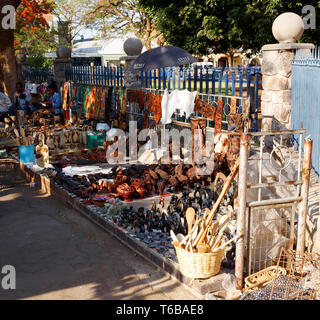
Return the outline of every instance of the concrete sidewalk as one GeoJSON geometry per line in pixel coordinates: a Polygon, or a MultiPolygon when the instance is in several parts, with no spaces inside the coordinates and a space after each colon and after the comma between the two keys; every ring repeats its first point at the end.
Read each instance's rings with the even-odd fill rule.
{"type": "Polygon", "coordinates": [[[8,170],[5,165],[0,165],[0,183],[9,187],[0,190],[0,270],[5,265],[13,265],[16,269],[16,290],[3,290],[0,285],[0,299],[114,299],[118,300],[135,299],[144,300],[157,299],[162,300],[187,299],[196,300],[197,298],[184,286],[171,278],[121,244],[117,240],[76,213],[55,201],[49,196],[30,188],[28,183],[13,170],[8,170]]]}

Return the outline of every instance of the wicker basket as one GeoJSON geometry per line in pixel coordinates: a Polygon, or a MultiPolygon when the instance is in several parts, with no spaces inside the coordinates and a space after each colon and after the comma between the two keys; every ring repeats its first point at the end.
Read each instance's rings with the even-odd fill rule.
{"type": "Polygon", "coordinates": [[[219,273],[221,265],[222,260],[224,255],[224,248],[213,253],[194,253],[186,250],[178,246],[175,246],[177,257],[179,264],[179,268],[182,274],[190,278],[200,279],[204,279],[209,278],[219,273]]]}

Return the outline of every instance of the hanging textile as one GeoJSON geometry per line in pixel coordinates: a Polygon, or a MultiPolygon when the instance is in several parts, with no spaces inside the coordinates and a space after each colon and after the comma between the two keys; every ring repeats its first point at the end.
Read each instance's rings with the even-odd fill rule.
{"type": "Polygon", "coordinates": [[[75,112],[74,111],[75,100],[77,89],[78,91],[78,87],[75,83],[73,89],[72,93],[73,91],[70,101],[70,108],[72,112],[73,113],[77,113],[75,112]]]}
{"type": "Polygon", "coordinates": [[[93,89],[89,86],[87,86],[85,95],[84,112],[84,116],[87,120],[88,119],[90,118],[90,114],[91,98],[91,89],[93,89]]]}
{"type": "Polygon", "coordinates": [[[121,87],[120,90],[120,98],[121,114],[124,115],[125,115],[126,111],[126,89],[125,87],[121,87]]]}
{"type": "Polygon", "coordinates": [[[215,117],[215,135],[219,133],[221,133],[222,127],[222,119],[223,107],[223,103],[222,99],[218,99],[217,101],[217,105],[215,117]]]}
{"type": "Polygon", "coordinates": [[[91,95],[90,106],[89,117],[90,119],[94,119],[96,103],[96,99],[97,87],[95,86],[93,86],[91,90],[91,95]]]}
{"type": "Polygon", "coordinates": [[[145,94],[144,90],[138,90],[128,89],[127,92],[127,101],[130,103],[136,103],[139,105],[139,109],[142,110],[144,109],[145,103],[145,94]]]}
{"type": "Polygon", "coordinates": [[[114,114],[113,105],[113,86],[111,86],[107,88],[107,92],[105,108],[105,118],[107,121],[110,120],[114,119],[113,114],[114,114]]]}
{"type": "Polygon", "coordinates": [[[67,97],[68,99],[69,83],[67,82],[65,82],[63,88],[63,101],[62,106],[63,110],[67,110],[67,104],[68,102],[67,99],[68,101],[67,97]]]}
{"type": "Polygon", "coordinates": [[[105,121],[105,111],[106,105],[107,91],[107,87],[103,87],[101,97],[101,102],[99,116],[99,120],[104,121],[105,121]]]}
{"type": "Polygon", "coordinates": [[[152,109],[154,97],[154,93],[152,92],[147,92],[147,100],[146,105],[147,103],[147,109],[149,113],[152,113],[152,109]]]}
{"type": "Polygon", "coordinates": [[[216,107],[213,106],[199,98],[199,96],[197,96],[195,100],[195,103],[194,112],[202,113],[201,114],[210,120],[215,120],[215,117],[216,107]]]}
{"type": "Polygon", "coordinates": [[[83,85],[81,89],[81,93],[79,94],[81,94],[79,98],[80,101],[82,101],[81,108],[81,110],[80,117],[83,118],[85,117],[85,113],[86,97],[87,89],[88,87],[84,85],[83,85]]]}
{"type": "Polygon", "coordinates": [[[99,118],[101,103],[101,87],[99,87],[101,86],[97,87],[96,96],[96,100],[94,116],[94,120],[98,120],[99,118]]]}
{"type": "Polygon", "coordinates": [[[156,124],[158,124],[160,122],[162,111],[161,103],[162,101],[162,97],[159,93],[155,95],[153,103],[153,112],[156,124]]]}

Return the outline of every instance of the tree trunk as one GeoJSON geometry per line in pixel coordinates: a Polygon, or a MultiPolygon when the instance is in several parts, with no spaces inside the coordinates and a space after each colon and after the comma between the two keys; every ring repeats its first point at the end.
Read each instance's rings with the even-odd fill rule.
{"type": "MultiPolygon", "coordinates": [[[[11,98],[14,92],[17,79],[17,68],[15,55],[13,46],[14,38],[14,29],[2,29],[2,20],[6,14],[2,14],[0,9],[0,40],[1,38],[0,45],[0,85],[1,83],[11,98]]],[[[6,5],[13,5],[16,9],[20,3],[20,0],[0,0],[0,8],[6,5]]]]}
{"type": "Polygon", "coordinates": [[[14,53],[14,51],[12,47],[8,47],[6,48],[0,48],[0,84],[2,84],[5,89],[5,90],[10,97],[12,97],[14,93],[17,80],[17,72],[16,59],[14,53]]]}

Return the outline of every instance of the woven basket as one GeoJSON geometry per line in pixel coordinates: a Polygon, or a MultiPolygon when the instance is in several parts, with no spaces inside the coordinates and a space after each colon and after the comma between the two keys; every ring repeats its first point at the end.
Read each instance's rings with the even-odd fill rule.
{"type": "Polygon", "coordinates": [[[213,253],[195,253],[185,250],[178,246],[175,246],[178,261],[180,270],[182,274],[190,278],[200,279],[204,279],[209,278],[219,273],[221,265],[222,260],[224,255],[224,248],[213,253]]]}

